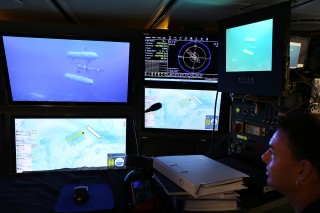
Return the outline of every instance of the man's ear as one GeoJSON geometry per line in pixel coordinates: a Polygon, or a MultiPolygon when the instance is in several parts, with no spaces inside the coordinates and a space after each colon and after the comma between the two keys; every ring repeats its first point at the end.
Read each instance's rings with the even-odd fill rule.
{"type": "Polygon", "coordinates": [[[306,177],[308,177],[311,173],[314,168],[313,167],[310,161],[305,159],[299,162],[299,168],[297,180],[298,182],[303,183],[306,177]]]}

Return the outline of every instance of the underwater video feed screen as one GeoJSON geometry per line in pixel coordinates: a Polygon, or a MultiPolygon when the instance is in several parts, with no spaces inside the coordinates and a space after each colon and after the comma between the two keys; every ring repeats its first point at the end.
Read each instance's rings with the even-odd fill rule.
{"type": "Polygon", "coordinates": [[[211,131],[213,130],[218,131],[221,100],[221,93],[214,90],[204,90],[168,88],[145,88],[145,109],[149,108],[152,104],[158,103],[162,103],[162,108],[156,111],[145,113],[144,128],[149,129],[154,128],[163,130],[167,129],[178,130],[192,130],[211,131]]]}
{"type": "Polygon", "coordinates": [[[3,36],[4,48],[12,99],[12,101],[51,102],[86,102],[95,103],[99,102],[104,103],[126,103],[128,99],[129,54],[130,48],[130,42],[87,40],[77,40],[57,38],[43,38],[10,36],[3,36]]]}
{"type": "Polygon", "coordinates": [[[34,118],[13,118],[14,126],[16,165],[16,173],[37,171],[41,171],[63,169],[77,169],[86,168],[86,170],[93,169],[105,169],[115,167],[120,167],[124,166],[125,161],[127,134],[127,122],[126,118],[34,118]]]}
{"type": "Polygon", "coordinates": [[[226,72],[239,72],[262,71],[272,71],[272,53],[273,31],[273,19],[269,19],[267,20],[261,21],[240,26],[227,29],[226,32],[226,72]]]}

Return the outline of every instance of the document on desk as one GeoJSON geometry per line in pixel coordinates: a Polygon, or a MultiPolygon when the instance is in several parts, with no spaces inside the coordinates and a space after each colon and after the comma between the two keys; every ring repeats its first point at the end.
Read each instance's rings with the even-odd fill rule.
{"type": "Polygon", "coordinates": [[[195,198],[211,194],[244,189],[246,188],[243,184],[243,178],[249,176],[241,172],[228,166],[203,155],[179,155],[177,156],[161,156],[153,158],[153,168],[168,178],[173,182],[182,188],[195,198]]]}

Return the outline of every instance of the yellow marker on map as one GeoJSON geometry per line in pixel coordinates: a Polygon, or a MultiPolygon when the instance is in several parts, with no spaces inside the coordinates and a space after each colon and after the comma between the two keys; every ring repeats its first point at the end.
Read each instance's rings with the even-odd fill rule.
{"type": "Polygon", "coordinates": [[[79,131],[66,138],[68,142],[69,142],[84,134],[84,132],[83,131],[79,131]]]}
{"type": "Polygon", "coordinates": [[[188,99],[185,99],[181,101],[178,102],[179,105],[182,105],[190,102],[191,100],[191,98],[186,98],[188,99]]]}

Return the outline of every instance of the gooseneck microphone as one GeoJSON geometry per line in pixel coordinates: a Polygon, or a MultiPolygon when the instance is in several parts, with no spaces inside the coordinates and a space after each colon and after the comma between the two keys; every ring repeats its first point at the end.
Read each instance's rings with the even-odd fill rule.
{"type": "MultiPolygon", "coordinates": [[[[133,120],[133,127],[135,140],[137,148],[137,153],[139,159],[141,156],[140,149],[140,147],[141,149],[140,144],[137,137],[137,122],[135,117],[133,120]]],[[[144,114],[147,114],[145,113],[156,111],[162,108],[162,104],[159,102],[152,104],[149,108],[145,109],[144,114]]]]}
{"type": "Polygon", "coordinates": [[[162,108],[162,104],[158,102],[159,103],[152,104],[149,108],[144,111],[144,113],[153,112],[151,111],[156,111],[162,108]]]}
{"type": "MultiPolygon", "coordinates": [[[[133,121],[134,139],[136,143],[137,149],[137,156],[135,157],[131,156],[130,158],[127,158],[127,165],[130,165],[136,167],[132,171],[128,172],[124,179],[125,184],[130,187],[131,182],[135,179],[142,178],[142,176],[145,176],[146,171],[146,167],[150,166],[151,159],[144,156],[141,156],[141,150],[140,152],[141,146],[139,139],[138,141],[137,132],[137,127],[136,118],[134,118],[133,121]]],[[[156,111],[162,108],[162,104],[158,102],[153,104],[148,108],[143,112],[146,113],[156,111]]]]}

